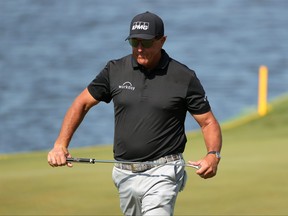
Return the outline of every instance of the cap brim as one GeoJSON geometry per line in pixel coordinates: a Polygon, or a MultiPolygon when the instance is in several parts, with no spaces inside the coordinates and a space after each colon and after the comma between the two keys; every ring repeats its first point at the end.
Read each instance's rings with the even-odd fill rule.
{"type": "Polygon", "coordinates": [[[134,35],[130,35],[125,39],[127,40],[133,38],[148,39],[152,39],[156,37],[154,35],[142,34],[132,34],[134,35]]]}

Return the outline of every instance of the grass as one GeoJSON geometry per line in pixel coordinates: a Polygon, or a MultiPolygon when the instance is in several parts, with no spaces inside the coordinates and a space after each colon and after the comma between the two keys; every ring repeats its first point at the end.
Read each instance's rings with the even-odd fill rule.
{"type": "MultiPolygon", "coordinates": [[[[282,98],[270,104],[271,109],[266,116],[259,118],[255,113],[222,125],[223,131],[223,144],[222,159],[217,176],[211,179],[205,180],[198,177],[193,169],[188,169],[188,179],[185,190],[179,194],[175,210],[175,215],[287,215],[288,185],[287,159],[288,145],[288,98],[282,98]]],[[[0,215],[121,215],[117,191],[112,182],[111,176],[112,164],[97,164],[93,165],[75,164],[73,168],[50,168],[46,162],[47,152],[35,152],[22,154],[0,155],[0,215]]],[[[205,155],[205,149],[201,134],[198,132],[188,133],[188,142],[184,155],[186,159],[198,159],[205,155]]],[[[112,146],[100,146],[87,148],[71,149],[72,155],[79,157],[95,157],[99,159],[112,159],[112,146]]]]}

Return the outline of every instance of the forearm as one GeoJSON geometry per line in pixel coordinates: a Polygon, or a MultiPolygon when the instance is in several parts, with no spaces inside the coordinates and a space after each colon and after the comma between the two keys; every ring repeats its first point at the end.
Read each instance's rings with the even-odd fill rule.
{"type": "Polygon", "coordinates": [[[74,101],[71,106],[68,110],[66,114],[62,123],[61,129],[57,139],[56,140],[54,146],[56,146],[61,145],[61,146],[66,148],[68,147],[73,135],[89,110],[90,108],[98,103],[88,92],[86,88],[74,101]]]}
{"type": "Polygon", "coordinates": [[[216,119],[214,119],[206,125],[201,128],[202,130],[203,135],[205,143],[207,150],[207,152],[212,151],[216,151],[220,152],[222,147],[222,135],[220,126],[216,119]]]}
{"type": "MultiPolygon", "coordinates": [[[[218,122],[211,111],[210,112],[200,115],[194,115],[194,117],[199,124],[201,128],[203,135],[207,151],[207,153],[211,151],[213,151],[220,152],[222,147],[222,137],[221,130],[220,126],[218,122]]],[[[201,159],[197,161],[188,161],[191,165],[195,165],[200,166],[200,168],[196,173],[200,176],[205,179],[210,178],[216,175],[217,171],[218,164],[220,161],[220,157],[215,154],[207,154],[206,156],[201,159]]]]}
{"type": "Polygon", "coordinates": [[[67,148],[68,147],[73,135],[84,118],[87,112],[88,111],[84,109],[84,107],[74,102],[67,112],[62,123],[61,129],[59,134],[58,137],[55,142],[55,146],[58,145],[62,145],[62,146],[67,148]]]}
{"type": "Polygon", "coordinates": [[[75,131],[82,121],[84,117],[87,112],[82,106],[80,106],[74,102],[70,108],[68,110],[64,118],[61,129],[59,135],[54,144],[54,146],[52,150],[48,153],[48,159],[47,157],[48,162],[52,167],[63,166],[67,164],[70,167],[72,167],[72,164],[66,163],[66,157],[72,156],[69,153],[68,149],[69,143],[75,131]]]}

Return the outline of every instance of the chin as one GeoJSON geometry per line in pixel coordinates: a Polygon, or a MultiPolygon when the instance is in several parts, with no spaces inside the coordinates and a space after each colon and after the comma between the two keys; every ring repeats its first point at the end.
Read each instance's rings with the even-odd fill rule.
{"type": "Polygon", "coordinates": [[[138,58],[137,61],[140,65],[146,66],[148,63],[148,61],[147,60],[142,58],[138,58]]]}

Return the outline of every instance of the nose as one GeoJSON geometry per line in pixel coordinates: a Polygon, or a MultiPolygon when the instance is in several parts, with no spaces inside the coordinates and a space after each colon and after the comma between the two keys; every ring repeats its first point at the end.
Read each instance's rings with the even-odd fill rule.
{"type": "Polygon", "coordinates": [[[143,47],[141,42],[140,41],[137,47],[138,52],[143,50],[143,47]]]}

